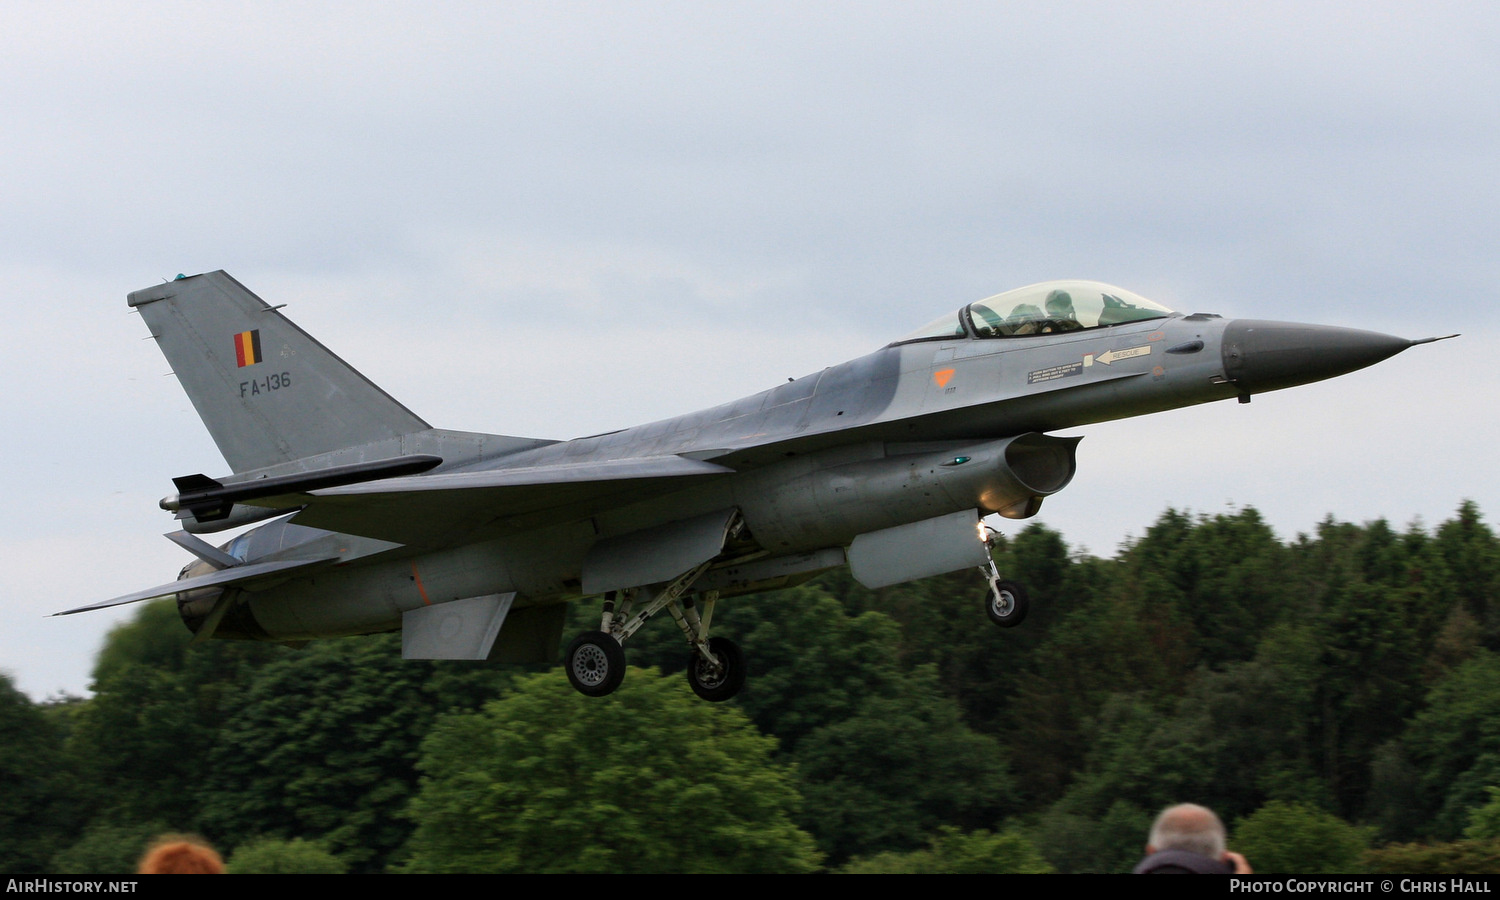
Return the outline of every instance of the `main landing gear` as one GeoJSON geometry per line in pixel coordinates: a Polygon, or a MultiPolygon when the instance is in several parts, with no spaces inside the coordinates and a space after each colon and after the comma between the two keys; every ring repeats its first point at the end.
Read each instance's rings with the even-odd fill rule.
{"type": "MultiPolygon", "coordinates": [[[[1002,579],[992,557],[987,560],[987,565],[978,567],[987,580],[989,589],[985,605],[987,615],[994,624],[1003,628],[1011,628],[1020,624],[1025,618],[1029,608],[1029,598],[1024,588],[1018,583],[1002,579]]],[[[992,546],[992,540],[986,542],[992,546]]]]}
{"type": "Polygon", "coordinates": [[[575,689],[588,696],[603,696],[613,692],[623,680],[626,665],[623,647],[612,635],[596,631],[579,635],[569,646],[566,656],[566,667],[569,680],[575,689]]]}
{"type": "Polygon", "coordinates": [[[600,630],[579,635],[569,646],[563,662],[572,687],[589,696],[605,696],[618,688],[623,679],[626,665],[623,643],[651,617],[664,608],[671,614],[688,641],[692,655],[686,672],[689,683],[696,696],[711,702],[721,702],[736,696],[746,681],[745,657],[737,644],[725,637],[709,637],[709,628],[718,594],[713,590],[702,595],[703,609],[701,616],[688,589],[709,566],[707,562],[658,589],[642,588],[606,593],[600,630]],[[632,608],[639,602],[643,607],[632,616],[632,608]]]}

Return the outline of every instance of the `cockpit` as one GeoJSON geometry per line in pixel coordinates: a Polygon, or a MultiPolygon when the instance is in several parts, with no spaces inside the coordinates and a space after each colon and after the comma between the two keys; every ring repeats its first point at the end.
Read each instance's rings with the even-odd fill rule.
{"type": "Polygon", "coordinates": [[[923,340],[960,339],[970,336],[985,339],[1071,332],[1170,316],[1174,311],[1125,290],[1097,282],[1068,280],[1046,282],[1017,289],[978,301],[936,320],[895,342],[900,343],[923,340]]]}

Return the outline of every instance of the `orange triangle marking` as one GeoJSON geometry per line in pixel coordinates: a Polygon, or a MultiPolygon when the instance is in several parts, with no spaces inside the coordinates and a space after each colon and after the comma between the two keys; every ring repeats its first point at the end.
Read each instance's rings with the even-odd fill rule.
{"type": "Polygon", "coordinates": [[[951,368],[934,372],[933,376],[934,380],[939,387],[945,387],[954,374],[955,370],[951,368]]]}

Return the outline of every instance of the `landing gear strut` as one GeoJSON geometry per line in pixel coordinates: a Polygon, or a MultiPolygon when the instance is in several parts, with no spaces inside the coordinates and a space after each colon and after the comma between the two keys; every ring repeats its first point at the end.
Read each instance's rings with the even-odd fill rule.
{"type": "Polygon", "coordinates": [[[985,566],[980,566],[979,570],[987,580],[989,589],[985,605],[987,615],[994,624],[1003,628],[1011,628],[1020,624],[1025,618],[1029,608],[1029,598],[1025,590],[1019,583],[1002,579],[992,557],[985,566]]]}
{"type": "MultiPolygon", "coordinates": [[[[667,609],[683,633],[692,652],[687,669],[688,682],[697,696],[711,702],[721,702],[735,696],[745,684],[747,668],[742,650],[729,638],[708,636],[718,592],[690,593],[689,589],[712,564],[709,560],[663,585],[606,592],[599,631],[582,634],[570,644],[564,661],[569,679],[575,689],[588,696],[605,696],[618,688],[625,674],[624,642],[655,614],[667,609]],[[694,599],[700,596],[703,603],[701,616],[694,599]],[[638,601],[642,608],[631,614],[638,601]]],[[[731,524],[730,536],[737,534],[743,523],[731,524]]]]}

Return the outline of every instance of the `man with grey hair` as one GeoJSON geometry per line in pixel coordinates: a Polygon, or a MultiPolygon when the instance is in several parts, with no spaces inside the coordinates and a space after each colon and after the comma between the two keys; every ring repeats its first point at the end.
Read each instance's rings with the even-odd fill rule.
{"type": "Polygon", "coordinates": [[[1244,856],[1226,849],[1226,831],[1214,811],[1195,804],[1180,804],[1163,809],[1151,829],[1146,850],[1147,857],[1133,869],[1135,874],[1253,874],[1244,856]]]}

